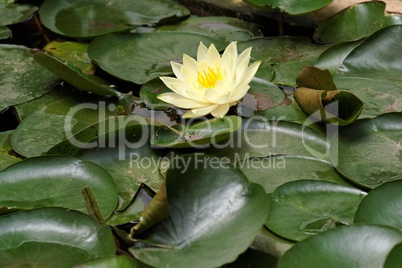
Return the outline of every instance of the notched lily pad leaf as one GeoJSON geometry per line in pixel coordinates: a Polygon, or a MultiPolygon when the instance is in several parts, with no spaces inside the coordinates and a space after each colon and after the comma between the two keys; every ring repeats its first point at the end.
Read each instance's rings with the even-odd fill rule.
{"type": "Polygon", "coordinates": [[[373,225],[352,225],[348,226],[341,226],[318,235],[309,238],[297,244],[285,253],[283,257],[279,260],[278,268],[305,267],[330,268],[343,267],[381,267],[391,249],[402,241],[402,233],[392,227],[373,225]]]}
{"type": "Polygon", "coordinates": [[[332,80],[332,77],[329,71],[322,71],[315,67],[305,67],[297,79],[299,86],[294,93],[296,100],[307,115],[312,115],[316,117],[320,120],[329,123],[336,124],[341,126],[349,124],[356,120],[360,114],[363,108],[363,102],[351,92],[346,90],[336,90],[336,87],[332,80]]]}
{"type": "Polygon", "coordinates": [[[135,245],[129,248],[130,252],[140,261],[152,266],[165,267],[187,268],[190,262],[193,268],[218,267],[224,264],[235,260],[237,256],[248,248],[260,229],[268,213],[267,204],[267,197],[261,186],[248,182],[242,173],[226,162],[216,165],[217,158],[199,154],[178,157],[171,165],[166,176],[166,184],[168,204],[170,212],[169,218],[156,225],[142,236],[139,246],[135,245]]]}
{"type": "Polygon", "coordinates": [[[370,191],[368,195],[364,198],[355,214],[355,223],[374,224],[390,226],[400,230],[402,229],[402,198],[400,194],[402,190],[402,180],[397,180],[395,181],[385,183],[370,191]]]}
{"type": "Polygon", "coordinates": [[[25,209],[30,209],[40,207],[63,207],[78,210],[85,213],[86,209],[81,192],[82,187],[87,186],[90,188],[98,203],[101,212],[104,218],[107,218],[114,210],[117,204],[118,199],[116,187],[110,174],[100,166],[90,161],[81,161],[75,158],[60,156],[43,156],[39,157],[30,158],[12,165],[0,172],[0,206],[12,208],[25,209]]]}
{"type": "Polygon", "coordinates": [[[170,31],[189,32],[206,34],[217,37],[226,39],[227,42],[236,41],[241,41],[250,39],[259,36],[263,35],[255,25],[235,18],[227,17],[216,17],[212,16],[204,17],[191,16],[191,17],[185,20],[175,24],[171,25],[164,25],[158,28],[157,31],[170,31]]]}
{"type": "Polygon", "coordinates": [[[324,21],[315,31],[314,38],[322,43],[335,43],[358,40],[368,36],[385,27],[400,23],[396,20],[389,19],[389,16],[385,10],[386,6],[386,2],[376,1],[372,1],[370,2],[359,3],[345,9],[324,21]]]}
{"type": "Polygon", "coordinates": [[[93,75],[95,72],[95,65],[93,64],[88,56],[87,51],[89,44],[70,41],[61,42],[57,41],[52,41],[43,48],[46,51],[66,62],[76,67],[80,70],[85,74],[89,75],[93,75]]]}
{"type": "Polygon", "coordinates": [[[174,20],[189,15],[188,9],[170,0],[127,1],[90,0],[77,2],[73,2],[64,0],[48,0],[43,2],[40,9],[40,19],[45,26],[54,32],[63,35],[75,38],[92,38],[109,33],[116,32],[127,31],[141,25],[156,24],[163,20],[174,20]]]}
{"type": "Polygon", "coordinates": [[[287,183],[280,186],[270,195],[270,212],[266,221],[266,226],[275,233],[285,238],[296,241],[300,241],[341,225],[348,225],[353,223],[353,218],[358,206],[366,193],[358,189],[330,182],[306,180],[300,180],[287,183]],[[292,221],[285,215],[292,215],[292,221]]]}
{"type": "Polygon", "coordinates": [[[0,26],[2,26],[14,24],[27,20],[32,14],[38,10],[38,7],[32,5],[26,4],[4,3],[0,2],[0,26]]]}
{"type": "Polygon", "coordinates": [[[114,89],[114,85],[112,85],[107,81],[98,76],[90,75],[84,73],[79,69],[75,66],[58,58],[47,53],[37,52],[33,55],[34,59],[56,75],[65,81],[72,85],[78,89],[85,91],[91,92],[99,95],[106,96],[113,96],[118,97],[123,94],[114,89]]]}
{"type": "Polygon", "coordinates": [[[0,45],[0,57],[2,60],[0,67],[0,110],[2,110],[8,106],[26,102],[39,97],[51,91],[53,88],[60,80],[59,78],[38,63],[34,61],[30,50],[26,47],[14,45],[0,45]]]}
{"type": "Polygon", "coordinates": [[[169,92],[173,92],[158,78],[156,78],[146,83],[142,86],[140,91],[139,96],[144,103],[148,109],[157,110],[167,110],[171,105],[157,98],[158,95],[164,93],[169,92]]]}
{"type": "Polygon", "coordinates": [[[374,188],[388,181],[398,180],[402,178],[402,143],[401,139],[402,121],[402,112],[384,114],[372,119],[361,119],[356,121],[352,124],[341,128],[331,139],[330,155],[332,163],[342,175],[360,185],[369,188],[374,188]]]}
{"type": "Polygon", "coordinates": [[[0,267],[14,267],[17,265],[23,267],[38,267],[49,268],[53,267],[70,268],[81,263],[94,258],[99,257],[114,255],[116,248],[113,236],[108,226],[102,226],[89,216],[73,210],[58,208],[43,208],[26,211],[22,211],[10,214],[0,217],[0,239],[2,242],[0,246],[0,267]]]}
{"type": "Polygon", "coordinates": [[[240,128],[242,120],[239,116],[227,116],[221,119],[215,118],[216,119],[205,120],[186,125],[176,125],[172,127],[162,126],[155,132],[151,139],[151,145],[162,147],[177,148],[200,147],[208,147],[209,144],[214,144],[228,138],[230,134],[235,132],[240,128]]]}
{"type": "Polygon", "coordinates": [[[159,76],[171,75],[173,72],[169,61],[181,61],[184,53],[194,57],[201,41],[208,47],[212,42],[219,50],[225,49],[226,41],[220,38],[212,37],[207,35],[182,32],[155,32],[153,33],[129,34],[112,34],[97,38],[90,45],[88,49],[88,53],[91,59],[101,68],[107,72],[121,79],[139,84],[143,84],[159,76]]]}
{"type": "Polygon", "coordinates": [[[278,8],[288,13],[293,15],[297,15],[312,12],[316,10],[320,9],[330,4],[334,0],[309,0],[305,1],[291,0],[286,1],[276,0],[248,0],[246,1],[259,6],[264,6],[268,5],[274,8],[278,8]]]}

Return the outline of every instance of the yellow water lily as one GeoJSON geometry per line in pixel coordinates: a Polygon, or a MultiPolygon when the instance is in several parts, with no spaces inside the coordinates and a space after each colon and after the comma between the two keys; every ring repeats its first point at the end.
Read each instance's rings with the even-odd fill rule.
{"type": "Polygon", "coordinates": [[[198,48],[196,60],[185,54],[183,56],[183,63],[171,62],[172,69],[176,77],[160,77],[164,84],[174,92],[164,93],[157,95],[159,99],[180,108],[189,109],[183,116],[185,118],[194,118],[203,116],[211,113],[215,118],[221,118],[226,115],[230,107],[240,102],[249,89],[249,84],[255,75],[261,62],[259,61],[255,62],[249,66],[251,47],[246,49],[239,56],[237,52],[237,43],[233,42],[227,47],[221,57],[215,46],[212,43],[208,48],[201,42],[198,48]]]}

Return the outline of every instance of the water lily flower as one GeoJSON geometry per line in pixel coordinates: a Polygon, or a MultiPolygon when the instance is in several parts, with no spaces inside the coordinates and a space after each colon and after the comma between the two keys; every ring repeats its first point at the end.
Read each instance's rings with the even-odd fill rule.
{"type": "Polygon", "coordinates": [[[239,56],[237,52],[237,42],[231,42],[221,56],[213,44],[208,48],[201,42],[198,48],[196,60],[185,54],[183,56],[183,63],[171,62],[172,69],[176,77],[160,77],[164,84],[174,92],[164,93],[157,96],[161,100],[180,108],[189,109],[183,116],[185,118],[194,118],[203,116],[211,113],[215,118],[221,118],[227,114],[229,107],[238,104],[250,88],[249,84],[255,75],[259,66],[261,61],[255,62],[249,66],[251,47],[246,49],[239,56]]]}

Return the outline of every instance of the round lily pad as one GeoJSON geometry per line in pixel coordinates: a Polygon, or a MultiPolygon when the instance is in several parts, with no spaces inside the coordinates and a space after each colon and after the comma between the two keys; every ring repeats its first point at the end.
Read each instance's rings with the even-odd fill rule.
{"type": "Polygon", "coordinates": [[[192,16],[185,20],[175,24],[171,25],[164,25],[158,28],[157,31],[174,31],[187,32],[207,34],[213,36],[226,39],[227,42],[236,41],[241,41],[250,39],[258,36],[262,36],[262,34],[254,24],[246,22],[245,21],[230,17],[218,17],[213,16],[203,17],[192,16]]]}
{"type": "Polygon", "coordinates": [[[261,186],[249,182],[241,172],[226,162],[219,162],[219,159],[200,154],[195,154],[176,158],[171,164],[166,177],[167,196],[170,215],[167,219],[159,223],[142,236],[141,242],[154,246],[148,247],[134,245],[128,250],[140,261],[152,266],[165,267],[187,268],[191,262],[191,267],[219,267],[224,264],[235,260],[239,254],[247,249],[259,231],[268,213],[267,198],[261,186]]]}
{"type": "Polygon", "coordinates": [[[0,239],[2,242],[0,245],[0,267],[37,267],[50,268],[55,267],[66,268],[70,268],[83,262],[96,257],[114,255],[116,249],[114,239],[109,227],[101,225],[89,216],[76,211],[59,208],[43,208],[27,211],[22,211],[10,214],[0,217],[0,239]]]}
{"type": "Polygon", "coordinates": [[[281,185],[291,181],[302,180],[317,180],[333,182],[339,184],[350,186],[350,183],[341,176],[332,165],[330,162],[310,157],[300,156],[292,156],[281,155],[277,156],[273,156],[260,158],[253,158],[241,160],[235,164],[247,177],[250,181],[262,185],[267,193],[271,193],[278,187],[281,185]]]}
{"type": "Polygon", "coordinates": [[[353,218],[357,208],[366,193],[358,189],[329,182],[306,180],[300,180],[287,183],[277,188],[274,192],[269,195],[270,199],[270,212],[265,223],[268,228],[277,234],[288,239],[296,241],[301,241],[309,237],[326,231],[335,228],[340,225],[348,225],[353,223],[353,218]]]}
{"type": "Polygon", "coordinates": [[[14,24],[27,20],[32,14],[38,10],[38,7],[32,5],[26,4],[25,4],[4,3],[4,0],[0,5],[0,26],[2,26],[14,24]]]}
{"type": "Polygon", "coordinates": [[[155,32],[153,33],[129,34],[111,34],[98,38],[91,43],[88,49],[89,56],[93,60],[103,69],[107,72],[119,78],[139,84],[143,84],[159,76],[169,75],[173,73],[170,63],[170,61],[181,61],[183,54],[187,54],[193,57],[196,55],[198,47],[201,41],[208,47],[212,42],[221,51],[224,47],[226,42],[220,38],[200,34],[180,32],[155,32]]]}
{"type": "Polygon", "coordinates": [[[368,188],[374,188],[388,181],[397,180],[402,178],[402,167],[401,154],[402,146],[401,141],[402,119],[402,113],[387,113],[379,116],[373,119],[363,119],[355,121],[353,124],[341,128],[331,139],[330,156],[332,162],[340,173],[349,179],[358,184],[368,188]]]}
{"type": "Polygon", "coordinates": [[[0,91],[0,110],[2,110],[8,106],[25,102],[39,97],[51,91],[55,85],[59,82],[59,78],[38,63],[34,61],[29,49],[23,46],[11,45],[0,45],[0,57],[2,60],[0,67],[0,91]]]}
{"type": "Polygon", "coordinates": [[[138,1],[122,0],[124,1],[112,0],[113,1],[101,0],[69,1],[65,0],[48,0],[43,2],[39,11],[42,23],[48,28],[54,32],[63,35],[76,38],[91,38],[113,32],[126,31],[133,28],[137,25],[142,25],[155,24],[162,20],[166,20],[169,18],[175,19],[189,15],[189,11],[184,7],[170,0],[158,0],[138,1]]]}
{"type": "Polygon", "coordinates": [[[77,210],[86,213],[87,209],[83,200],[82,193],[82,187],[88,186],[96,199],[101,213],[105,219],[113,212],[116,207],[118,200],[117,190],[111,175],[102,167],[90,161],[82,161],[72,157],[60,156],[42,156],[30,158],[12,165],[0,172],[0,206],[12,208],[25,209],[30,209],[38,207],[63,207],[77,210]]]}
{"type": "Polygon", "coordinates": [[[402,241],[402,233],[395,229],[387,226],[367,225],[352,225],[350,226],[341,226],[298,243],[284,254],[278,263],[278,268],[302,268],[306,267],[327,268],[331,268],[348,267],[352,268],[367,267],[382,267],[387,256],[393,247],[402,241]]]}
{"type": "Polygon", "coordinates": [[[400,194],[402,190],[402,180],[397,180],[395,181],[387,182],[370,191],[368,195],[363,200],[356,212],[355,219],[355,223],[374,224],[385,225],[393,227],[400,230],[402,229],[402,197],[400,194]]]}

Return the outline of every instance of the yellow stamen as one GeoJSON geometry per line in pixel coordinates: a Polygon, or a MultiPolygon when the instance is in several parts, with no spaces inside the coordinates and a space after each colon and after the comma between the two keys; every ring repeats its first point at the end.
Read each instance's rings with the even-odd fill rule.
{"type": "Polygon", "coordinates": [[[219,69],[214,70],[209,67],[208,66],[208,71],[205,70],[201,73],[200,71],[198,72],[197,81],[200,86],[207,88],[213,88],[215,87],[218,80],[222,80],[222,75],[219,69]]]}

